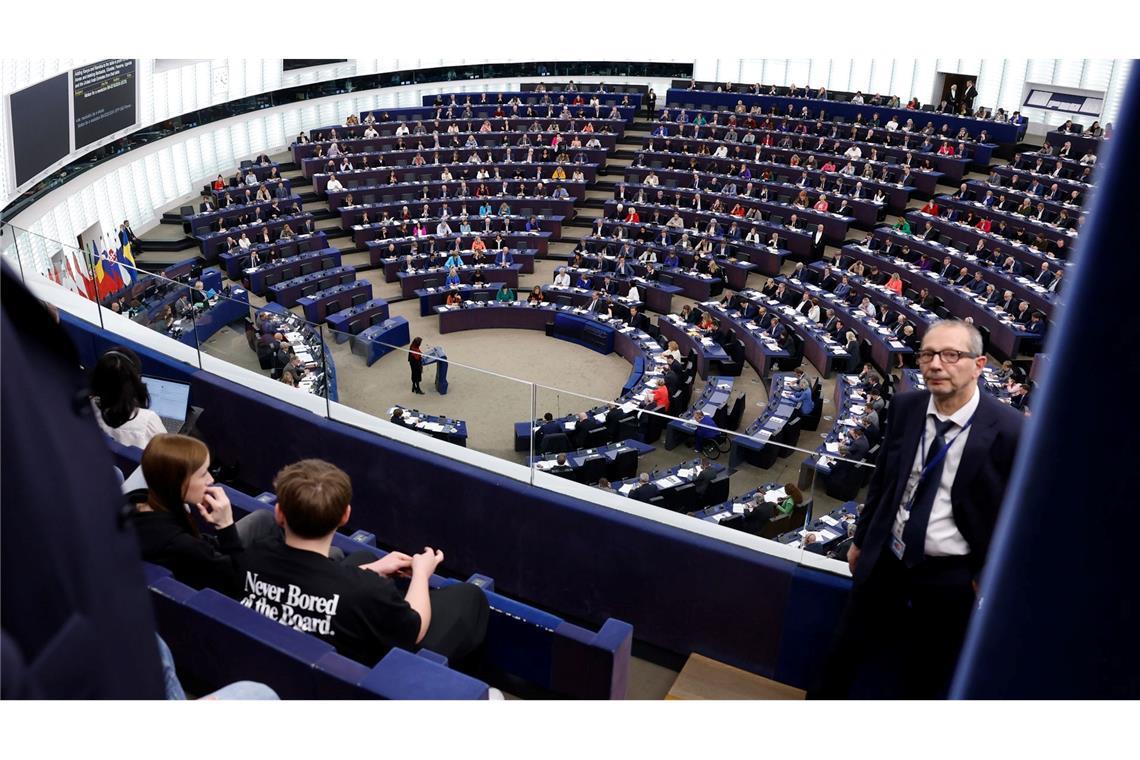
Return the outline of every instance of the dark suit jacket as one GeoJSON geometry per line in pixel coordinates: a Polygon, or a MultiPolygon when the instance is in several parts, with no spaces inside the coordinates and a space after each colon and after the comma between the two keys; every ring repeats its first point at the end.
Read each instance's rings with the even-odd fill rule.
{"type": "Polygon", "coordinates": [[[575,428],[572,440],[576,448],[584,448],[589,434],[596,429],[605,427],[604,422],[599,422],[591,415],[584,421],[579,421],[575,428]]]}
{"type": "Polygon", "coordinates": [[[711,482],[716,478],[718,473],[714,471],[712,467],[708,467],[701,471],[693,480],[694,486],[694,495],[699,498],[703,498],[711,482]]]}
{"type": "MultiPolygon", "coordinates": [[[[981,396],[951,492],[954,519],[958,529],[971,547],[970,562],[976,576],[982,569],[1011,471],[1022,426],[1022,416],[988,394],[980,391],[981,396]]],[[[855,543],[862,551],[855,573],[855,583],[864,582],[883,551],[890,551],[891,529],[923,431],[930,394],[923,391],[895,395],[891,403],[891,423],[881,445],[865,503],[855,534],[855,543]]]]}
{"type": "Polygon", "coordinates": [[[658,495],[658,487],[651,481],[650,481],[631,490],[629,494],[629,498],[645,502],[649,502],[654,497],[658,495]]]}

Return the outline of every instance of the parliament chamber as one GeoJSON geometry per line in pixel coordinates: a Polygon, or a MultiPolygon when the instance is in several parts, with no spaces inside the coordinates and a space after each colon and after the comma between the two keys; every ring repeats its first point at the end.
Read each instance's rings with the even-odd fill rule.
{"type": "MultiPolygon", "coordinates": [[[[799,699],[817,683],[851,591],[858,521],[886,457],[895,396],[927,390],[924,335],[962,321],[982,339],[976,392],[1029,420],[1038,416],[1069,313],[1064,307],[1098,226],[1099,185],[1123,145],[1129,60],[1084,59],[1084,75],[1050,82],[1057,99],[1089,93],[1079,107],[1026,100],[1001,59],[931,67],[927,76],[835,76],[836,66],[721,65],[717,63],[475,64],[398,72],[355,59],[315,68],[316,82],[277,71],[264,90],[226,98],[133,145],[144,118],[104,134],[97,157],[69,174],[86,148],[32,170],[7,173],[2,253],[7,305],[24,289],[54,315],[66,361],[44,364],[25,336],[9,356],[86,388],[109,354],[126,353],[162,428],[207,446],[212,500],[225,498],[239,533],[259,520],[294,538],[291,492],[277,487],[291,465],[323,459],[351,481],[352,503],[326,549],[363,567],[408,565],[386,581],[413,601],[421,545],[444,551],[422,589],[437,601],[463,586],[485,598],[485,632],[475,653],[444,655],[425,646],[392,645],[366,659],[308,618],[274,618],[247,585],[244,597],[152,556],[121,569],[190,692],[203,696],[235,682],[262,682],[283,699],[658,699],[677,696],[706,658],[763,692],[799,699]]],[[[100,419],[80,449],[92,488],[139,485],[151,438],[121,433],[90,390],[77,403],[100,419]]],[[[42,322],[5,312],[5,335],[52,337],[42,322]]],[[[187,517],[217,553],[222,530],[201,505],[187,517]]],[[[129,75],[168,82],[155,59],[130,59],[129,75]]],[[[15,374],[5,382],[5,406],[34,400],[15,374]]],[[[12,126],[7,151],[30,151],[27,134],[12,126]]],[[[187,63],[183,76],[210,78],[213,63],[187,63]]]]}

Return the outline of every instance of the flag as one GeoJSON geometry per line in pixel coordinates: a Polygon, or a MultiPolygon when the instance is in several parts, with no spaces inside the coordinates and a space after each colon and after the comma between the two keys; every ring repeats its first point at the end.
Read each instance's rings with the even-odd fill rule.
{"type": "Polygon", "coordinates": [[[121,278],[119,277],[117,264],[109,258],[108,253],[99,240],[92,241],[92,248],[94,260],[95,285],[98,299],[101,299],[119,290],[122,286],[121,278]]]}
{"type": "Polygon", "coordinates": [[[131,266],[125,258],[123,252],[119,239],[116,233],[108,233],[107,240],[107,244],[108,258],[113,261],[117,273],[121,283],[120,287],[124,287],[132,282],[132,273],[131,266]]]}
{"type": "Polygon", "coordinates": [[[62,250],[51,256],[49,264],[49,270],[47,274],[50,279],[57,284],[64,285],[64,283],[61,279],[59,261],[63,256],[62,250]]]}
{"type": "Polygon", "coordinates": [[[119,237],[122,263],[120,268],[125,271],[128,272],[131,280],[137,282],[139,278],[137,266],[131,248],[130,239],[125,229],[120,228],[119,237]]]}
{"type": "Polygon", "coordinates": [[[84,257],[80,257],[78,249],[67,247],[64,252],[64,260],[66,272],[77,285],[77,291],[91,300],[97,300],[97,293],[93,277],[84,257]]]}

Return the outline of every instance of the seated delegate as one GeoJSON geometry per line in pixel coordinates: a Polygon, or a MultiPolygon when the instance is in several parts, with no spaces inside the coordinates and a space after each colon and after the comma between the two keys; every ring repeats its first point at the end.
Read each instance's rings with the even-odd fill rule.
{"type": "Polygon", "coordinates": [[[141,361],[135,353],[128,348],[116,346],[110,349],[101,356],[91,374],[91,389],[96,421],[103,432],[122,445],[144,448],[154,436],[166,432],[164,424],[158,414],[149,408],[149,393],[141,377],[141,361]]]}
{"type": "Polygon", "coordinates": [[[394,551],[379,559],[369,552],[357,552],[338,563],[328,556],[334,534],[351,516],[352,487],[347,475],[332,464],[310,458],[284,468],[274,480],[278,500],[274,516],[284,530],[284,541],[259,541],[242,554],[240,562],[245,573],[242,603],[292,628],[313,634],[335,646],[338,652],[367,665],[376,664],[393,646],[413,651],[418,645],[449,658],[453,664],[475,651],[483,643],[490,611],[485,594],[475,585],[460,583],[433,590],[428,587],[429,578],[445,557],[442,552],[428,547],[413,556],[394,551]],[[393,578],[410,576],[407,591],[401,594],[393,578]]]}
{"type": "Polygon", "coordinates": [[[196,588],[210,588],[236,598],[241,590],[241,577],[234,558],[247,546],[262,540],[280,540],[270,512],[258,510],[235,524],[230,503],[223,489],[215,485],[209,472],[210,456],[205,443],[186,436],[164,433],[154,437],[143,452],[141,468],[147,489],[129,494],[133,502],[136,494],[141,495],[128,517],[136,530],[143,560],[168,568],[179,581],[196,588]],[[214,530],[204,535],[198,527],[198,516],[214,530]]]}

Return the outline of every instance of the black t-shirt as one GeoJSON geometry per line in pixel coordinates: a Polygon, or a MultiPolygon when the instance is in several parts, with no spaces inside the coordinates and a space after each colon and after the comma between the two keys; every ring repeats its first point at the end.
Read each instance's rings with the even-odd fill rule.
{"type": "Polygon", "coordinates": [[[316,635],[333,645],[340,654],[367,665],[374,665],[393,647],[414,650],[422,621],[418,613],[410,607],[392,581],[373,572],[337,562],[314,552],[293,548],[282,542],[264,542],[248,548],[239,559],[242,572],[242,604],[285,625],[316,635]]]}

